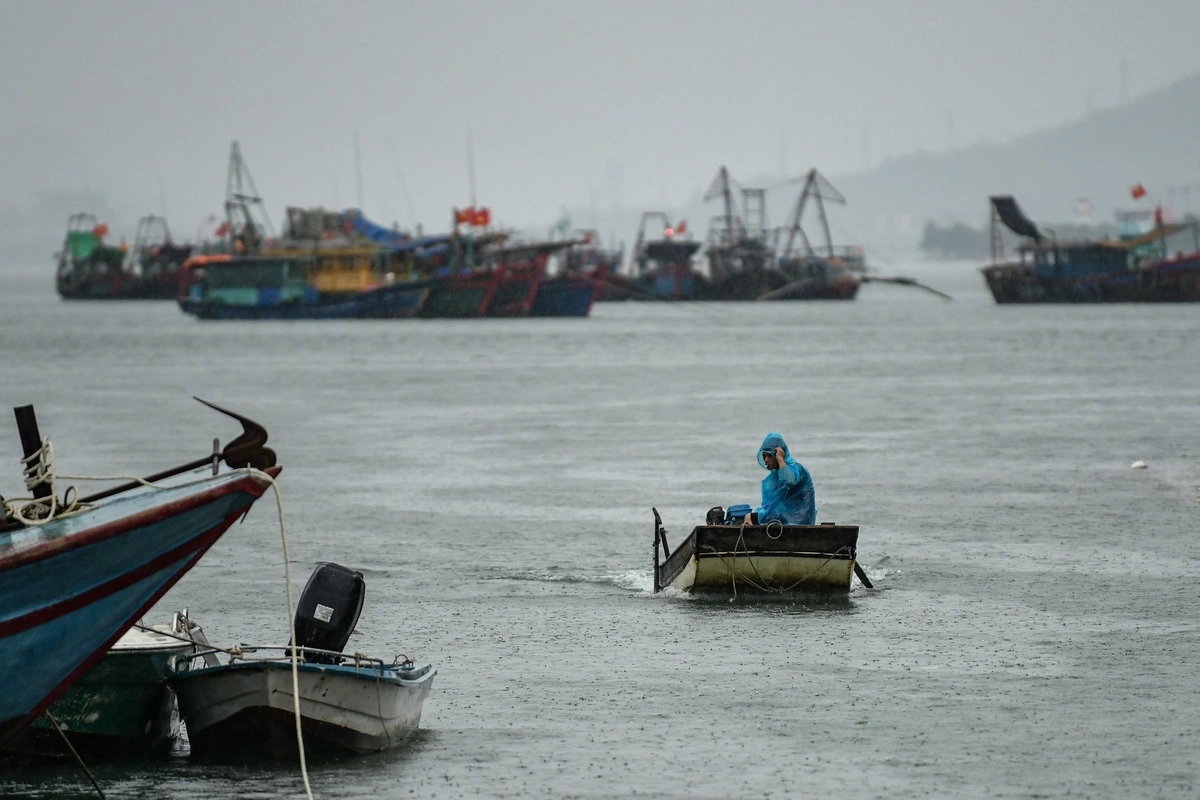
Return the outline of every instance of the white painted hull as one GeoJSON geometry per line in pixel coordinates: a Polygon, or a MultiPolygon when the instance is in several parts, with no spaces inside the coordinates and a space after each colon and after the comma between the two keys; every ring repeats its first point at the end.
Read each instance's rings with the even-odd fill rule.
{"type": "MultiPolygon", "coordinates": [[[[285,661],[272,662],[250,661],[197,670],[180,676],[175,682],[179,706],[195,754],[261,755],[268,757],[287,757],[295,748],[291,665],[285,661]]],[[[298,676],[301,715],[306,748],[373,752],[392,746],[418,727],[424,700],[428,696],[436,670],[426,664],[408,671],[408,677],[397,677],[397,670],[315,664],[300,664],[298,676]]]]}

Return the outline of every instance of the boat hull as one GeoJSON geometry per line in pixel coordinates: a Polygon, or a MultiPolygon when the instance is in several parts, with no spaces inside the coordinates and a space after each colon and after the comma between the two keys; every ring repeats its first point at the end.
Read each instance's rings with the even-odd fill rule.
{"type": "Polygon", "coordinates": [[[545,279],[540,284],[529,315],[536,317],[585,317],[589,315],[598,293],[599,283],[588,277],[573,276],[560,278],[545,279]]]}
{"type": "MultiPolygon", "coordinates": [[[[173,681],[193,756],[223,760],[286,759],[297,754],[291,667],[287,660],[238,662],[181,673],[173,681]]],[[[418,727],[424,701],[429,693],[436,670],[426,664],[407,671],[391,667],[300,664],[298,670],[301,722],[306,752],[376,752],[395,745],[418,727]]]]}
{"type": "Polygon", "coordinates": [[[29,528],[0,533],[0,623],[0,680],[6,688],[0,695],[0,746],[35,718],[99,661],[117,639],[185,573],[270,485],[263,474],[239,470],[206,479],[194,472],[175,477],[176,484],[189,480],[191,485],[162,490],[138,489],[110,497],[94,509],[29,528]],[[41,667],[30,671],[31,662],[41,667]]]}
{"type": "Polygon", "coordinates": [[[800,592],[849,592],[855,564],[858,526],[827,525],[743,526],[738,525],[698,526],[661,564],[655,563],[656,588],[672,588],[687,592],[761,593],[800,592]]]}
{"type": "Polygon", "coordinates": [[[410,318],[418,315],[430,292],[429,287],[414,285],[393,285],[358,293],[319,300],[315,302],[292,302],[269,305],[245,305],[198,300],[190,297],[177,298],[182,311],[205,320],[275,320],[367,318],[371,319],[410,318]]]}
{"type": "Polygon", "coordinates": [[[1036,275],[1032,266],[1019,264],[996,264],[981,269],[987,284],[997,304],[1063,303],[1176,302],[1200,302],[1200,255],[1191,255],[1154,263],[1146,267],[1078,278],[1063,278],[1036,275]]]}
{"type": "MultiPolygon", "coordinates": [[[[150,757],[168,754],[178,733],[179,722],[173,693],[167,685],[167,676],[174,673],[178,664],[191,658],[195,646],[160,634],[131,630],[93,668],[51,705],[49,710],[65,732],[74,749],[89,759],[115,759],[150,757]]],[[[42,715],[14,737],[7,747],[8,755],[51,759],[72,757],[47,715],[42,715]]]]}

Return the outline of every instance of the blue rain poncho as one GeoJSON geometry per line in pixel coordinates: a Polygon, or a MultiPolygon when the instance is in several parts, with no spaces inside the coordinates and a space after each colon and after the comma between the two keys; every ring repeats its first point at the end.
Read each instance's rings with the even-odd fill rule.
{"type": "Polygon", "coordinates": [[[783,448],[786,462],[778,469],[771,470],[761,484],[762,504],[755,510],[760,524],[776,520],[789,525],[816,525],[817,510],[813,483],[809,471],[792,457],[782,436],[772,431],[764,440],[758,452],[758,464],[767,469],[762,453],[766,451],[774,452],[775,448],[783,448]]]}

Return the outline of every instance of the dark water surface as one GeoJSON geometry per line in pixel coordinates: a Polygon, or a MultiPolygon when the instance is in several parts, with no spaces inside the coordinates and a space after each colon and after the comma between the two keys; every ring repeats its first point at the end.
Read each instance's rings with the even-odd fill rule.
{"type": "MultiPolygon", "coordinates": [[[[53,293],[50,267],[0,269],[0,406],[34,402],[63,474],[143,474],[202,455],[238,429],[189,398],[197,394],[262,421],[285,469],[281,481],[296,583],[323,559],[363,569],[368,599],[352,648],[390,657],[400,651],[440,669],[418,734],[391,753],[312,765],[314,791],[321,797],[1194,797],[1200,788],[1200,598],[1200,431],[1200,306],[994,307],[976,270],[961,264],[906,269],[956,296],[952,304],[907,288],[867,285],[856,302],[707,305],[602,304],[589,320],[199,323],[167,303],[62,303],[53,293]],[[767,431],[780,430],[815,477],[821,520],[860,524],[860,554],[878,590],[854,589],[848,599],[729,603],[650,594],[651,504],[661,509],[674,544],[714,505],[756,500],[756,447],[767,431]]],[[[267,497],[158,605],[153,622],[186,605],[218,642],[281,642],[287,635],[277,516],[267,497]]],[[[296,767],[205,767],[179,757],[162,764],[96,768],[111,798],[293,798],[302,792],[296,767]]],[[[0,794],[37,797],[88,794],[80,773],[69,767],[0,775],[0,794]]],[[[20,494],[16,426],[3,422],[0,494],[20,494]]]]}

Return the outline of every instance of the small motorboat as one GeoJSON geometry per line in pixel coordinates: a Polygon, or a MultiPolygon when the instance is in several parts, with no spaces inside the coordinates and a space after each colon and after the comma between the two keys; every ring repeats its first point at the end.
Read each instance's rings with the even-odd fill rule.
{"type": "Polygon", "coordinates": [[[760,525],[738,523],[749,510],[747,506],[730,514],[709,515],[708,524],[695,527],[687,538],[672,552],[669,548],[659,512],[654,508],[654,592],[672,588],[688,592],[722,592],[771,594],[789,592],[849,592],[852,576],[857,573],[864,586],[871,588],[871,582],[856,561],[859,526],[826,523],[815,525],[786,525],[776,522],[760,525]],[[660,561],[660,550],[665,557],[660,561]]]}
{"type": "Polygon", "coordinates": [[[6,745],[4,758],[18,760],[71,758],[71,753],[49,717],[56,721],[75,751],[89,758],[142,758],[168,755],[176,741],[181,727],[174,694],[167,684],[167,677],[196,655],[200,646],[180,638],[189,633],[185,614],[176,613],[170,625],[136,626],[128,630],[95,666],[48,708],[49,712],[35,719],[6,745]]]}
{"type": "Polygon", "coordinates": [[[256,501],[269,488],[278,472],[274,452],[264,446],[268,432],[254,421],[212,405],[243,424],[243,433],[223,448],[187,464],[81,498],[72,487],[58,491],[51,445],[40,438],[32,406],[21,406],[15,412],[24,451],[25,479],[32,498],[0,500],[0,686],[0,747],[40,715],[103,657],[122,635],[150,609],[256,501]]]}
{"type": "MultiPolygon", "coordinates": [[[[333,563],[323,563],[312,573],[300,599],[295,618],[297,674],[302,735],[306,754],[337,752],[370,753],[392,747],[418,727],[423,706],[437,669],[399,655],[390,663],[359,653],[341,653],[360,616],[366,585],[360,572],[333,563]]],[[[193,756],[218,760],[286,759],[298,754],[291,644],[279,647],[242,646],[225,650],[228,661],[177,672],[172,679],[193,756]]]]}

